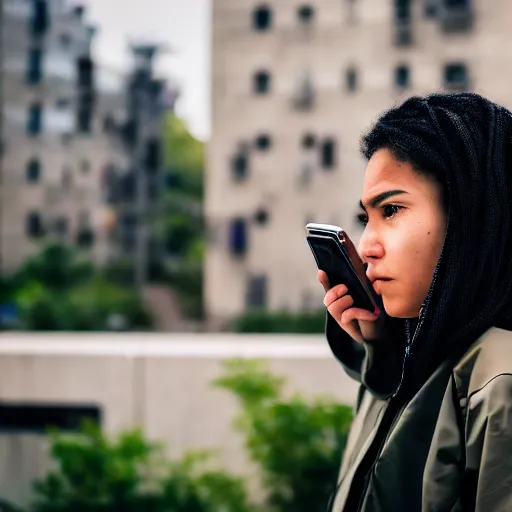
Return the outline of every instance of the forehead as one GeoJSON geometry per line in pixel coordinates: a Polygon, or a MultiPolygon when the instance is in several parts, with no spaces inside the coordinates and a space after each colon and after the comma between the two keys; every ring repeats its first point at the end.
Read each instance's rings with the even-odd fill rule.
{"type": "Polygon", "coordinates": [[[396,159],[390,150],[384,148],[379,150],[373,155],[369,161],[365,172],[362,197],[363,202],[384,191],[392,189],[402,189],[412,193],[415,190],[424,190],[430,180],[425,176],[415,171],[411,164],[407,162],[401,162],[396,159]]]}

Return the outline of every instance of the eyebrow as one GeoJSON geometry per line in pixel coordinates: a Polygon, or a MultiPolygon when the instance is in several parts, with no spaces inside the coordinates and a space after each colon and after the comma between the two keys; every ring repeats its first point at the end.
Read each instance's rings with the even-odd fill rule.
{"type": "MultiPolygon", "coordinates": [[[[407,194],[407,192],[403,190],[397,189],[386,191],[377,195],[369,201],[370,208],[376,208],[380,203],[393,196],[403,194],[407,194]]],[[[366,210],[366,209],[361,199],[359,205],[362,210],[366,210]]]]}

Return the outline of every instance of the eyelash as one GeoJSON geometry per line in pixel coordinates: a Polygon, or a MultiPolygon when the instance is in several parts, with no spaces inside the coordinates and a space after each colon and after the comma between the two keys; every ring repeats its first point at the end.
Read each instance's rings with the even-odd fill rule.
{"type": "MultiPolygon", "coordinates": [[[[381,207],[383,217],[386,219],[390,219],[394,217],[398,212],[404,208],[405,207],[393,204],[388,204],[381,207]],[[386,215],[385,211],[388,207],[394,210],[392,214],[386,215]]],[[[364,227],[367,225],[368,221],[368,215],[365,213],[360,213],[357,217],[358,222],[364,227]]]]}

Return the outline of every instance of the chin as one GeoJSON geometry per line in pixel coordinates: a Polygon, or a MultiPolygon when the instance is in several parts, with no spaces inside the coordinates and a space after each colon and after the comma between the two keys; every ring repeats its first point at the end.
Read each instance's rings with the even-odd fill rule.
{"type": "Polygon", "coordinates": [[[386,313],[390,317],[403,319],[414,318],[418,317],[418,310],[411,309],[410,304],[402,299],[392,299],[388,297],[382,296],[383,305],[386,313]]]}

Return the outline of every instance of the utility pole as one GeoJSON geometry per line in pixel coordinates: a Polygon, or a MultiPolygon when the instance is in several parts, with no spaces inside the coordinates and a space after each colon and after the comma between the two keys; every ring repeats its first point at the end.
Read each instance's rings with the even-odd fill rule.
{"type": "Polygon", "coordinates": [[[146,43],[142,44],[133,44],[131,48],[135,61],[134,71],[129,84],[128,105],[129,116],[133,131],[133,144],[131,148],[131,158],[135,181],[135,256],[134,260],[136,286],[141,292],[148,279],[149,257],[149,248],[151,240],[151,211],[156,210],[153,206],[154,198],[149,198],[149,191],[152,179],[158,182],[161,174],[161,140],[163,105],[162,100],[162,90],[163,82],[153,79],[153,60],[155,56],[162,48],[156,44],[146,43]]]}

